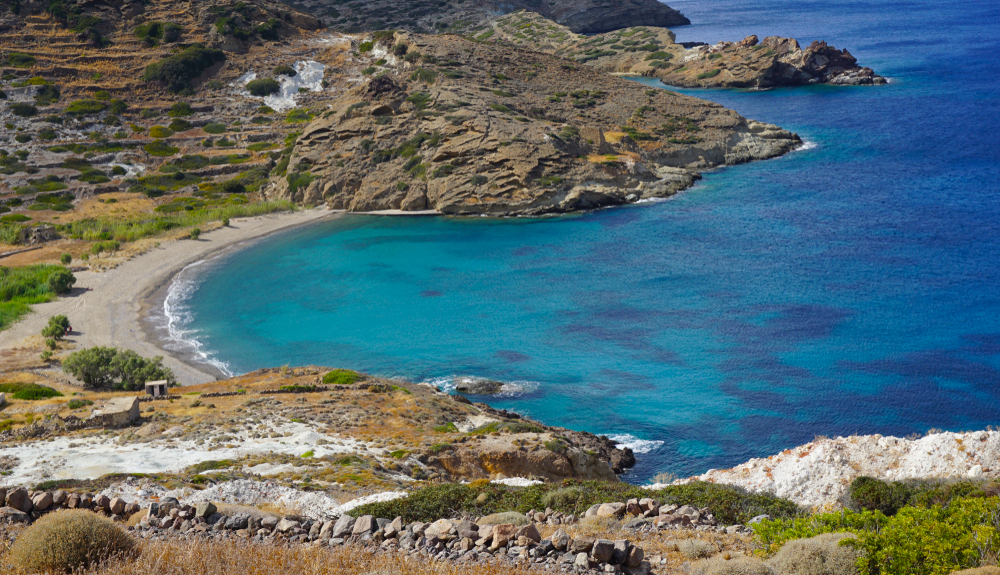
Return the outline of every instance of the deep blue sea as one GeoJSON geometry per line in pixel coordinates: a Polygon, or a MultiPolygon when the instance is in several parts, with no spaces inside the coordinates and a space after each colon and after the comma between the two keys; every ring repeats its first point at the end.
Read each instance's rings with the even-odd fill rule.
{"type": "Polygon", "coordinates": [[[328,365],[446,385],[456,376],[479,376],[517,383],[520,395],[473,398],[529,415],[546,423],[645,440],[629,480],[639,482],[665,471],[685,475],[733,465],[827,435],[875,433],[905,435],[934,428],[961,430],[1000,424],[1000,60],[1000,4],[995,1],[672,0],[696,24],[676,30],[679,41],[739,40],[750,34],[793,36],[803,44],[822,38],[892,79],[888,87],[814,87],[759,91],[684,91],[800,133],[810,146],[780,159],[719,170],[672,200],[560,218],[506,220],[351,216],[284,234],[192,271],[175,291],[177,323],[234,373],[278,365],[328,365]]]}

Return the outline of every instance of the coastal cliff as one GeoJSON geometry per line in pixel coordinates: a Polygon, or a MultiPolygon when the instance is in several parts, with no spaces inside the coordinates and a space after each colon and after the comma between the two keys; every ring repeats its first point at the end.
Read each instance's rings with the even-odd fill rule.
{"type": "Polygon", "coordinates": [[[287,167],[271,196],[352,211],[396,210],[431,210],[454,215],[534,215],[592,209],[671,195],[692,185],[705,169],[780,156],[801,144],[798,136],[769,124],[752,121],[716,104],[662,90],[656,90],[558,58],[508,46],[479,43],[455,36],[428,36],[400,33],[377,37],[367,55],[376,78],[331,100],[330,110],[307,125],[281,164],[287,167]]]}
{"type": "Polygon", "coordinates": [[[570,59],[604,72],[657,78],[668,85],[691,88],[766,88],[824,83],[835,85],[878,85],[887,82],[870,68],[862,67],[847,50],[839,50],[822,41],[815,41],[803,49],[794,38],[767,37],[762,42],[754,35],[737,42],[723,42],[713,45],[676,43],[674,32],[662,27],[646,26],[626,28],[591,36],[577,34],[569,28],[530,12],[520,12],[500,17],[493,21],[491,30],[478,36],[483,41],[504,43],[532,49],[570,59]]]}

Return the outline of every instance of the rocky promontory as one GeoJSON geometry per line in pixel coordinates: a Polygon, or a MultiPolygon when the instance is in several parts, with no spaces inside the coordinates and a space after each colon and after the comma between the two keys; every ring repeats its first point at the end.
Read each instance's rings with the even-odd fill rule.
{"type": "Polygon", "coordinates": [[[471,41],[463,37],[380,33],[371,39],[360,39],[358,54],[374,79],[331,99],[329,110],[308,124],[279,166],[286,166],[274,197],[352,211],[399,210],[431,210],[454,215],[532,215],[567,212],[630,203],[649,198],[667,197],[692,185],[705,169],[780,156],[800,145],[799,137],[775,126],[749,120],[714,103],[640,85],[562,58],[509,46],[471,41]]]}
{"type": "Polygon", "coordinates": [[[495,19],[490,32],[479,36],[482,40],[522,46],[570,59],[604,72],[652,77],[672,86],[695,88],[766,88],[824,83],[835,85],[877,85],[887,82],[870,68],[862,67],[846,49],[839,50],[822,41],[815,41],[803,49],[795,39],[771,36],[760,41],[757,36],[750,36],[738,42],[721,42],[717,44],[677,44],[674,33],[665,28],[649,26],[626,28],[591,36],[577,34],[569,28],[530,12],[520,12],[495,19]]]}

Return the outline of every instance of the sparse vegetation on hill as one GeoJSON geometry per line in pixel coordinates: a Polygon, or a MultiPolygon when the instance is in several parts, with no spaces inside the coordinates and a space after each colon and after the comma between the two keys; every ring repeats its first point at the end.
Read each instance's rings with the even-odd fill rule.
{"type": "Polygon", "coordinates": [[[659,490],[651,490],[625,483],[612,483],[600,481],[565,481],[561,484],[544,484],[527,487],[514,487],[490,483],[486,481],[478,481],[468,484],[445,484],[426,487],[415,491],[407,498],[383,503],[373,503],[355,509],[350,513],[357,516],[368,514],[379,517],[402,516],[405,521],[433,521],[438,518],[464,515],[481,516],[507,511],[524,512],[552,507],[556,511],[579,514],[595,504],[637,498],[651,497],[665,504],[692,505],[698,507],[708,507],[718,520],[726,524],[745,523],[757,515],[767,514],[773,517],[790,518],[802,515],[802,510],[792,502],[768,494],[750,493],[736,487],[703,483],[667,487],[659,490]]]}
{"type": "Polygon", "coordinates": [[[36,265],[17,268],[0,267],[0,330],[5,329],[23,315],[30,311],[30,305],[50,301],[57,295],[64,292],[75,280],[70,272],[61,266],[49,265],[36,265]]]}
{"type": "Polygon", "coordinates": [[[225,54],[220,50],[196,44],[147,67],[143,76],[144,81],[158,81],[164,83],[170,92],[179,93],[190,93],[193,87],[192,83],[206,70],[217,63],[225,60],[225,54]]]}

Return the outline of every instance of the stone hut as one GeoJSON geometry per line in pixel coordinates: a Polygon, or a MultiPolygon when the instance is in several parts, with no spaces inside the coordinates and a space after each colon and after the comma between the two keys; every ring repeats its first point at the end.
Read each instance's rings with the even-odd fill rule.
{"type": "Polygon", "coordinates": [[[140,416],[139,397],[117,397],[111,399],[106,402],[102,409],[94,411],[90,419],[105,427],[122,427],[138,420],[140,416]]]}
{"type": "Polygon", "coordinates": [[[161,397],[167,395],[168,384],[167,380],[149,381],[145,383],[145,391],[146,395],[154,397],[161,397]]]}

